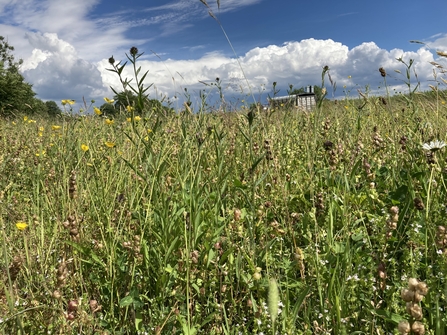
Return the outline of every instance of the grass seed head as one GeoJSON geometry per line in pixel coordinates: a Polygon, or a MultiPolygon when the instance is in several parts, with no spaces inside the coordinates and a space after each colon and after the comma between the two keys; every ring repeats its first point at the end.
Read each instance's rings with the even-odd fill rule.
{"type": "Polygon", "coordinates": [[[271,278],[269,281],[268,298],[268,309],[273,323],[275,322],[278,315],[279,309],[279,292],[277,283],[275,279],[271,278]]]}

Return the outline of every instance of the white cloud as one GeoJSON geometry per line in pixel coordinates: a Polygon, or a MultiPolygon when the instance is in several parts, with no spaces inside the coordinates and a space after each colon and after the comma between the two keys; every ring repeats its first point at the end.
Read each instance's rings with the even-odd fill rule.
{"type": "Polygon", "coordinates": [[[34,48],[31,56],[25,60],[22,69],[24,76],[33,86],[34,91],[42,98],[51,100],[70,99],[78,100],[83,97],[89,98],[104,95],[107,91],[107,89],[100,80],[100,72],[95,65],[79,58],[75,49],[71,44],[58,38],[56,34],[44,33],[46,34],[34,33],[27,33],[27,39],[34,48]]]}
{"type": "MultiPolygon", "coordinates": [[[[357,85],[359,89],[368,85],[379,94],[376,87],[383,86],[383,79],[378,71],[379,67],[384,67],[389,75],[387,82],[391,91],[394,87],[399,92],[405,87],[405,65],[396,59],[400,58],[409,65],[410,59],[415,61],[412,66],[422,84],[422,88],[427,88],[428,80],[433,79],[433,66],[429,63],[434,60],[433,54],[423,46],[416,52],[397,49],[389,50],[381,49],[373,42],[364,43],[350,50],[347,46],[332,40],[324,40],[309,39],[298,42],[288,42],[281,46],[273,45],[262,48],[254,48],[238,59],[254,93],[257,94],[264,87],[270,88],[275,80],[284,94],[289,84],[299,87],[309,85],[320,85],[322,68],[326,65],[330,66],[332,79],[337,82],[338,90],[335,95],[343,95],[341,86],[346,85],[350,87],[357,85]],[[394,70],[402,71],[399,75],[394,70]]],[[[147,78],[147,84],[154,83],[159,91],[172,97],[181,93],[186,86],[190,92],[195,90],[198,100],[198,90],[206,88],[201,82],[212,83],[217,76],[222,80],[225,93],[227,97],[239,95],[242,86],[243,93],[247,95],[248,91],[242,70],[235,59],[226,57],[217,52],[208,54],[197,60],[175,60],[169,59],[162,61],[141,60],[140,64],[144,71],[149,70],[147,78]]],[[[102,74],[103,81],[108,85],[118,88],[119,82],[111,73],[104,70],[107,62],[103,60],[99,69],[102,74]]],[[[124,71],[124,75],[130,78],[132,73],[124,71]]],[[[412,83],[415,84],[416,78],[412,72],[412,83]]],[[[330,85],[326,78],[326,86],[330,85]]],[[[267,97],[265,91],[263,97],[267,97]]]]}
{"type": "MultiPolygon", "coordinates": [[[[150,25],[161,29],[157,37],[171,34],[208,15],[206,7],[197,0],[184,0],[172,2],[165,5],[146,9],[147,18],[139,18],[132,8],[126,8],[125,12],[106,14],[96,18],[90,14],[100,0],[0,0],[0,33],[9,39],[16,49],[15,55],[25,60],[22,69],[25,78],[31,83],[40,98],[53,100],[68,99],[80,100],[84,95],[87,100],[112,95],[109,86],[121,89],[118,77],[109,71],[108,57],[114,55],[117,60],[122,57],[131,45],[141,45],[152,37],[134,41],[126,36],[129,30],[138,26],[150,25]]],[[[262,91],[264,100],[275,80],[284,94],[290,83],[296,87],[321,84],[321,69],[327,64],[331,69],[331,74],[338,87],[337,94],[342,95],[342,85],[363,87],[369,84],[373,89],[384,85],[377,68],[384,67],[391,76],[387,79],[388,84],[400,90],[404,85],[405,76],[393,72],[398,69],[405,74],[405,66],[395,59],[401,57],[407,64],[412,58],[419,80],[427,87],[427,81],[433,78],[431,61],[441,62],[445,60],[433,56],[433,50],[447,50],[447,34],[433,36],[417,51],[407,51],[399,49],[387,50],[380,48],[375,42],[367,42],[350,49],[342,43],[331,40],[308,39],[300,41],[290,41],[283,44],[251,49],[239,59],[243,73],[236,59],[225,56],[217,51],[207,53],[199,59],[167,60],[162,61],[148,53],[141,60],[142,72],[149,70],[147,84],[155,83],[150,91],[153,97],[157,94],[164,94],[169,97],[183,96],[185,87],[199,101],[199,90],[212,88],[203,84],[214,82],[217,76],[222,80],[222,86],[228,99],[248,93],[245,75],[255,95],[262,91]]],[[[263,0],[230,0],[221,2],[221,13],[257,3],[263,0]]],[[[215,0],[208,0],[209,6],[218,13],[215,0]]],[[[130,65],[123,75],[132,78],[130,65]]],[[[198,49],[205,46],[198,45],[189,47],[198,49]]]]}
{"type": "Polygon", "coordinates": [[[429,47],[433,48],[437,50],[447,52],[447,34],[438,34],[434,36],[435,39],[431,42],[428,43],[429,47]]]}

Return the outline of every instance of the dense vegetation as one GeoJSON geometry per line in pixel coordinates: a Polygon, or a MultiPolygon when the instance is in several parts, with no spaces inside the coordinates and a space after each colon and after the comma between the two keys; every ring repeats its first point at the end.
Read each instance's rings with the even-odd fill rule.
{"type": "MultiPolygon", "coordinates": [[[[156,104],[148,108],[139,72],[135,66],[135,82],[123,85],[132,91],[133,104],[120,106],[120,112],[112,115],[97,107],[91,114],[60,114],[57,118],[15,111],[13,116],[0,122],[0,195],[1,251],[0,332],[7,334],[310,334],[445,334],[447,327],[446,307],[447,239],[446,231],[447,159],[445,144],[447,119],[446,92],[434,86],[433,93],[420,94],[409,86],[410,94],[393,97],[363,96],[335,101],[320,100],[317,108],[308,113],[291,108],[263,110],[245,108],[229,113],[193,113],[188,105],[177,113],[156,104]]],[[[136,48],[131,50],[128,59],[135,65],[140,54],[136,48]]],[[[109,60],[118,75],[121,65],[109,60]]],[[[376,73],[386,79],[385,69],[376,73]]],[[[324,68],[323,79],[330,69],[324,68]]]]}

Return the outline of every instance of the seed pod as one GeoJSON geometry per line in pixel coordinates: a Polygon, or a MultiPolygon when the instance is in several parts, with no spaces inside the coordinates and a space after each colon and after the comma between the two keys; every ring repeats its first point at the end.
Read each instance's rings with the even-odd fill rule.
{"type": "Polygon", "coordinates": [[[408,281],[408,288],[413,291],[416,291],[417,287],[417,286],[419,283],[419,281],[415,278],[410,278],[408,281]]]}
{"type": "Polygon", "coordinates": [[[411,290],[407,289],[403,289],[401,292],[401,297],[404,301],[409,302],[413,301],[415,292],[411,290]]]}

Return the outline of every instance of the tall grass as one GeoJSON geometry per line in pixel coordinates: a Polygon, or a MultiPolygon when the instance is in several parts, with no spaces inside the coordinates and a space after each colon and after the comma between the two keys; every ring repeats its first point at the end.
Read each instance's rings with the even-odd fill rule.
{"type": "MultiPolygon", "coordinates": [[[[422,324],[427,334],[445,334],[447,327],[445,312],[446,298],[446,148],[427,145],[431,140],[445,141],[447,111],[445,91],[394,98],[367,97],[321,102],[315,112],[305,113],[289,108],[265,111],[243,109],[229,113],[180,113],[168,116],[157,110],[141,117],[132,110],[112,120],[96,116],[65,116],[55,119],[22,117],[2,120],[0,148],[1,253],[0,330],[3,334],[303,334],[382,334],[406,331],[407,323],[414,334],[420,334],[422,324]]],[[[137,51],[129,57],[137,74],[137,51]]],[[[137,78],[137,91],[143,98],[144,89],[137,78]]]]}

